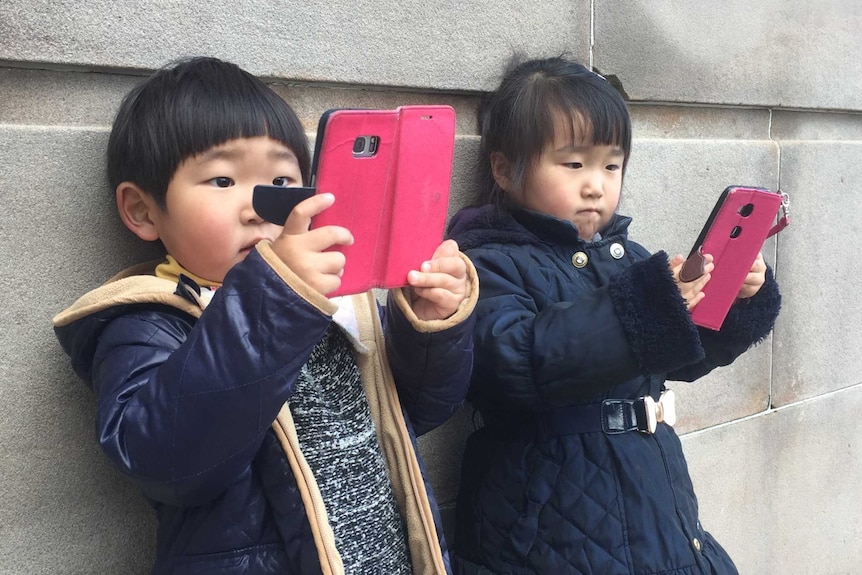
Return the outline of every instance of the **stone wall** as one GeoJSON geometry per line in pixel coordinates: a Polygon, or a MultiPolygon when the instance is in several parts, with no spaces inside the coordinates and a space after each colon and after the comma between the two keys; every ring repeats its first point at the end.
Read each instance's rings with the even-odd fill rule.
{"type": "MultiPolygon", "coordinates": [[[[844,574],[860,572],[862,529],[862,428],[854,426],[862,407],[862,304],[855,294],[858,234],[862,225],[862,39],[862,4],[853,0],[684,2],[625,0],[418,2],[260,0],[237,3],[167,0],[4,0],[0,6],[0,294],[0,537],[0,573],[146,573],[152,557],[155,522],[147,505],[101,454],[94,441],[93,396],[73,374],[51,331],[50,318],[75,298],[125,266],[155,255],[154,247],[141,245],[119,222],[105,178],[103,157],[110,123],[121,96],[145,74],[177,57],[202,54],[227,58],[262,77],[294,106],[312,137],[320,112],[333,107],[389,107],[413,103],[447,103],[459,115],[451,211],[472,200],[475,190],[474,163],[478,147],[474,110],[481,92],[492,88],[512,52],[538,56],[566,53],[617,79],[630,100],[636,133],[621,210],[635,217],[631,234],[651,249],[686,252],[718,193],[729,183],[784,189],[793,198],[792,225],[764,247],[783,289],[784,307],[773,336],[734,363],[692,384],[674,384],[682,407],[679,425],[707,528],[724,544],[745,574],[844,574]]],[[[456,494],[460,451],[473,422],[467,408],[420,442],[446,515],[450,520],[456,494]]]]}

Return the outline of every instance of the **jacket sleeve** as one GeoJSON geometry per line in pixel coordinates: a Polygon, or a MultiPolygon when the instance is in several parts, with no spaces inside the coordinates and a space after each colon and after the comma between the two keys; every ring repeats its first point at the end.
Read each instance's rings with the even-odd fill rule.
{"type": "Polygon", "coordinates": [[[98,397],[97,425],[102,450],[128,475],[132,477],[150,499],[175,505],[197,505],[213,498],[247,472],[265,434],[285,401],[293,392],[297,374],[332,319],[317,306],[304,299],[285,282],[285,269],[278,272],[254,251],[244,261],[233,268],[200,319],[192,326],[188,319],[164,309],[144,309],[113,319],[102,331],[93,361],[93,385],[98,397]]]}
{"type": "Polygon", "coordinates": [[[720,331],[698,328],[699,334],[705,353],[704,360],[683,367],[668,374],[667,378],[672,380],[693,381],[720,366],[725,366],[730,364],[752,346],[757,344],[766,338],[773,328],[781,307],[781,296],[772,268],[767,268],[765,283],[753,297],[737,301],[730,309],[720,331]]]}
{"type": "Polygon", "coordinates": [[[481,394],[481,402],[484,407],[541,409],[583,401],[639,375],[663,373],[700,360],[704,355],[697,332],[673,283],[665,254],[660,252],[646,260],[638,262],[612,277],[606,286],[588,291],[576,301],[548,302],[540,287],[528,288],[526,279],[537,272],[533,269],[520,269],[518,261],[498,250],[478,249],[468,251],[478,270],[481,286],[480,300],[477,309],[476,350],[472,393],[481,394]]]}
{"type": "Polygon", "coordinates": [[[464,256],[468,266],[468,292],[458,309],[451,317],[444,320],[422,321],[413,313],[404,290],[394,290],[390,292],[384,318],[384,332],[388,358],[400,400],[418,436],[442,424],[462,405],[469,386],[473,360],[473,331],[475,320],[474,310],[478,299],[478,278],[472,263],[464,256]]]}

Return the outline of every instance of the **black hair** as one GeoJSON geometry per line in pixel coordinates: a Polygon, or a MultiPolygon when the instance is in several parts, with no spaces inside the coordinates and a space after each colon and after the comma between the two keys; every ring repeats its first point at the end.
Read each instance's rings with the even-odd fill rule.
{"type": "Polygon", "coordinates": [[[108,180],[113,192],[122,181],[131,181],[150,194],[164,210],[168,185],[180,164],[185,160],[232,139],[267,136],[287,146],[296,156],[304,184],[309,180],[310,156],[307,137],[299,119],[287,103],[259,79],[234,64],[210,57],[196,57],[178,61],[158,71],[130,91],[123,100],[115,118],[109,139],[107,153],[108,180]]]}
{"type": "Polygon", "coordinates": [[[491,153],[501,152],[510,164],[512,182],[518,189],[522,186],[525,178],[548,144],[555,140],[555,121],[562,115],[571,119],[571,138],[575,144],[609,145],[618,146],[624,151],[623,172],[629,157],[631,145],[631,120],[623,97],[607,80],[578,63],[560,56],[520,62],[517,55],[510,64],[497,90],[487,95],[480,104],[478,118],[481,137],[480,166],[481,188],[480,203],[506,203],[508,199],[494,179],[491,167],[491,153]]]}

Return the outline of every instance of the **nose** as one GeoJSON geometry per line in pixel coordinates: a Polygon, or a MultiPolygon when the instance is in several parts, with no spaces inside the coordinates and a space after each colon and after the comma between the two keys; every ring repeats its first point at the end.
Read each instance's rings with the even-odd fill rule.
{"type": "Polygon", "coordinates": [[[244,195],[240,215],[241,221],[246,224],[259,224],[264,222],[263,218],[260,217],[254,209],[253,204],[253,190],[249,189],[244,195]]]}
{"type": "Polygon", "coordinates": [[[599,198],[603,196],[603,191],[604,175],[601,170],[595,169],[589,171],[584,182],[582,189],[582,194],[584,197],[599,198]]]}

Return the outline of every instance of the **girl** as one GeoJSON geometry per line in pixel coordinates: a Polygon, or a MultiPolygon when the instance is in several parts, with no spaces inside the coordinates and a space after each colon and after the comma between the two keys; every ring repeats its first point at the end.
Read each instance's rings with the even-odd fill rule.
{"type": "Polygon", "coordinates": [[[720,332],[697,329],[687,311],[699,303],[713,267],[709,256],[704,276],[686,284],[678,279],[682,256],[669,260],[663,251],[652,255],[626,236],[631,219],[615,213],[631,142],[631,123],[624,100],[606,80],[580,65],[561,58],[527,61],[508,72],[481,112],[483,205],[462,210],[451,222],[450,233],[478,268],[481,288],[475,333],[475,357],[470,396],[486,424],[469,438],[463,461],[455,544],[457,572],[465,574],[513,573],[666,574],[737,573],[732,560],[699,522],[697,504],[678,437],[672,428],[673,414],[664,383],[666,379],[691,381],[733,360],[771,331],[781,300],[773,275],[759,255],[720,332]]]}

